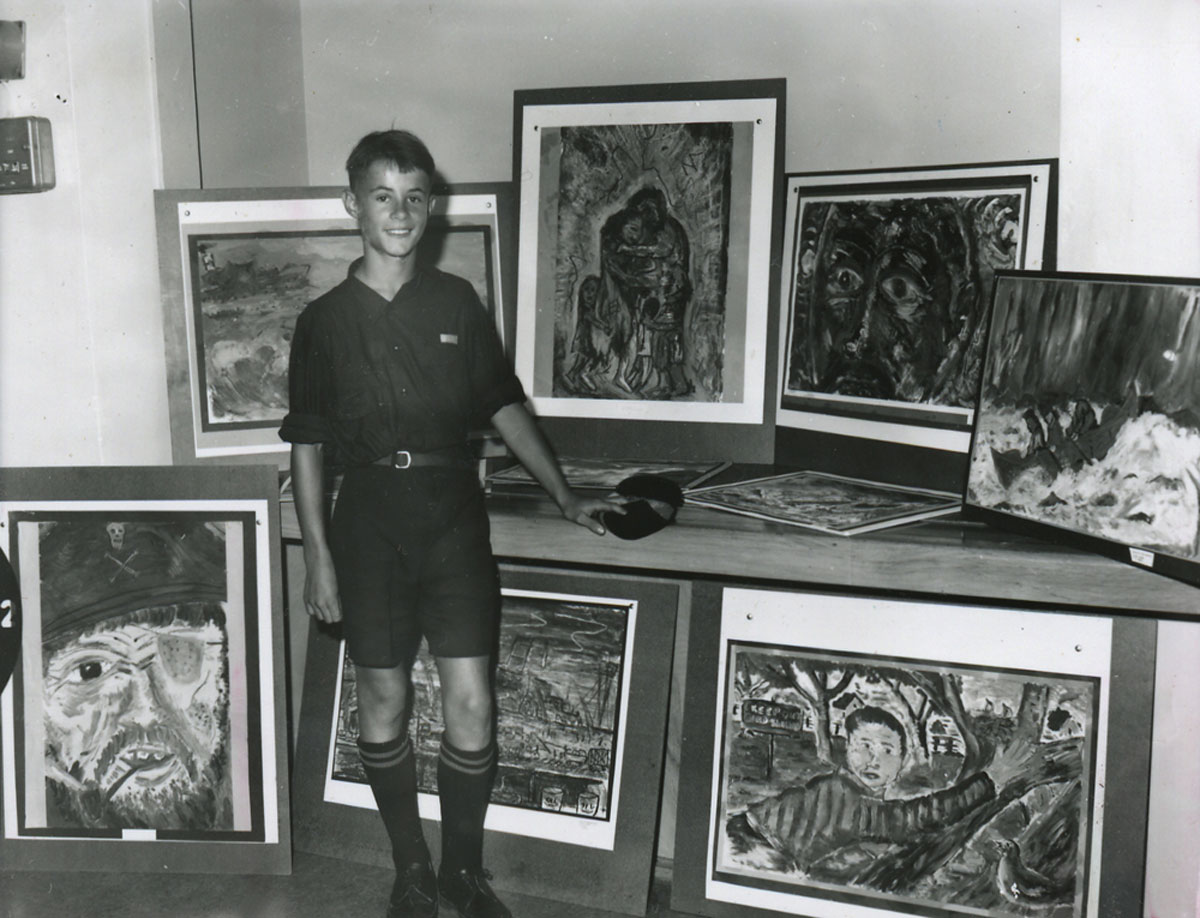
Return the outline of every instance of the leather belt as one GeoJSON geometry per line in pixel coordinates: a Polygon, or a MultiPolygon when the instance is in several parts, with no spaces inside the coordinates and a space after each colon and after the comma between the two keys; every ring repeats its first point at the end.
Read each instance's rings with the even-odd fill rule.
{"type": "Polygon", "coordinates": [[[444,449],[425,452],[402,450],[396,451],[380,458],[371,463],[373,465],[387,467],[399,470],[417,467],[439,467],[469,469],[474,469],[474,461],[464,447],[450,447],[444,449]]]}

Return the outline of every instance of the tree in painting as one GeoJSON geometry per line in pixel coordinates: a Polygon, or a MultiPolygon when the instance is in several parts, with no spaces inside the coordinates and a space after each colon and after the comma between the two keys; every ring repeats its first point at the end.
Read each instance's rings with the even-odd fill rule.
{"type": "Polygon", "coordinates": [[[840,889],[863,900],[898,899],[975,914],[1079,916],[1083,891],[1088,742],[1094,721],[1095,689],[1092,681],[928,667],[905,667],[796,651],[733,646],[730,712],[726,721],[725,771],[717,869],[729,874],[816,889],[840,889]],[[1038,890],[1014,882],[1014,875],[1046,879],[1038,890]]]}
{"type": "Polygon", "coordinates": [[[986,328],[985,313],[993,273],[996,269],[1017,267],[1021,197],[1015,193],[982,195],[876,198],[841,201],[802,201],[794,266],[794,293],[787,377],[788,391],[961,407],[974,407],[986,328]]]}
{"type": "Polygon", "coordinates": [[[182,520],[108,519],[92,514],[39,523],[43,659],[46,807],[48,828],[192,830],[234,829],[229,748],[229,667],[226,625],[226,566],[223,524],[182,520]]]}
{"type": "Polygon", "coordinates": [[[1193,561],[1200,560],[1200,379],[1196,372],[1200,356],[1199,287],[1181,285],[1016,276],[997,281],[992,334],[983,382],[967,499],[980,506],[1193,561]]]}
{"type": "Polygon", "coordinates": [[[555,278],[554,391],[555,396],[652,400],[720,401],[722,395],[733,126],[707,123],[562,127],[555,278]]]}

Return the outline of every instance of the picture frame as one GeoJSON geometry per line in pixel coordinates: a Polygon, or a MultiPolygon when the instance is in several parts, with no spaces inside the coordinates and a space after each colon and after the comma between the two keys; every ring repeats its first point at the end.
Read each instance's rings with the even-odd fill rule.
{"type": "Polygon", "coordinates": [[[1199,279],[1051,272],[1000,272],[997,277],[963,511],[970,518],[1081,548],[1192,583],[1200,583],[1200,483],[1196,470],[1196,443],[1200,441],[1200,407],[1192,380],[1200,370],[1200,343],[1191,318],[1200,289],[1199,279]]]}
{"type": "Polygon", "coordinates": [[[1142,903],[1157,624],[1153,619],[1067,610],[992,607],[966,603],[701,584],[693,597],[680,782],[699,791],[680,802],[671,908],[716,918],[761,918],[781,914],[866,918],[896,914],[997,916],[1039,914],[1090,916],[1140,913],[1142,903]],[[1040,889],[1028,881],[1039,864],[1049,881],[1040,889]]]}
{"type": "Polygon", "coordinates": [[[783,151],[785,80],[763,80],[519,90],[514,94],[514,183],[518,189],[519,227],[516,368],[539,418],[563,453],[588,455],[574,445],[578,438],[618,456],[624,440],[654,441],[647,454],[678,458],[688,450],[701,455],[717,439],[747,453],[730,459],[768,462],[771,447],[762,427],[770,424],[775,349],[762,344],[773,338],[774,278],[779,238],[773,215],[783,151]],[[599,444],[585,434],[599,422],[612,429],[616,443],[599,444]]]}
{"type": "MultiPolygon", "coordinates": [[[[635,915],[645,914],[652,873],[678,586],[671,583],[568,572],[556,572],[501,566],[504,600],[496,670],[499,774],[485,825],[484,859],[496,889],[635,915]],[[529,693],[535,682],[544,699],[537,705],[529,693]],[[558,747],[552,761],[536,763],[558,747]],[[593,742],[578,739],[593,730],[593,742]]],[[[390,845],[369,790],[359,775],[350,711],[341,701],[353,696],[340,635],[315,627],[310,634],[296,760],[296,849],[326,856],[391,867],[390,845]]],[[[437,707],[427,704],[432,668],[421,656],[414,665],[414,709],[410,729],[417,755],[420,811],[426,839],[435,856],[440,846],[438,801],[435,794],[438,723],[437,707]]]]}
{"type": "Polygon", "coordinates": [[[960,512],[961,494],[907,487],[806,470],[692,488],[685,495],[685,503],[843,536],[850,536],[960,512]]]}
{"type": "MultiPolygon", "coordinates": [[[[155,201],[173,463],[178,464],[212,462],[233,463],[276,462],[281,470],[289,466],[289,446],[277,432],[287,409],[287,369],[292,329],[303,306],[345,279],[350,264],[361,255],[361,241],[354,221],[344,209],[341,186],[261,189],[155,190],[155,201]]],[[[515,242],[511,234],[513,191],[508,183],[437,184],[431,203],[431,216],[421,247],[423,260],[472,281],[511,358],[515,314],[510,304],[515,276],[515,242]]]]}
{"type": "Polygon", "coordinates": [[[993,274],[999,269],[1052,269],[1056,250],[1058,162],[1054,159],[843,172],[793,173],[786,176],[784,247],[785,267],[780,276],[780,363],[777,422],[779,426],[965,454],[968,449],[993,274]]]}
{"type": "Polygon", "coordinates": [[[291,848],[284,640],[277,476],[269,466],[0,469],[0,547],[13,564],[20,588],[21,645],[13,678],[0,697],[0,857],[10,869],[290,874],[291,848]]]}
{"type": "MultiPolygon", "coordinates": [[[[652,475],[674,481],[682,490],[697,487],[729,467],[729,462],[675,462],[652,460],[618,459],[595,459],[568,457],[559,457],[558,461],[568,485],[573,489],[606,492],[611,492],[626,478],[635,475],[652,475]]],[[[545,493],[527,469],[519,463],[489,474],[484,482],[492,493],[545,493]]]]}

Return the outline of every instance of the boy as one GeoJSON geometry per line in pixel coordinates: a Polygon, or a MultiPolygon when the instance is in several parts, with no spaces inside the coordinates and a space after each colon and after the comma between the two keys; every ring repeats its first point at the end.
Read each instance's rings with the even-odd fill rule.
{"type": "Polygon", "coordinates": [[[908,798],[894,798],[888,795],[905,766],[907,751],[904,728],[894,715],[876,706],[864,706],[852,712],[845,720],[847,742],[844,769],[816,776],[799,786],[757,802],[730,819],[726,829],[738,848],[761,842],[784,855],[790,865],[820,879],[835,880],[862,868],[862,847],[874,843],[889,844],[910,841],[920,833],[948,827],[993,798],[1009,781],[1039,773],[1042,756],[1027,743],[1014,742],[1000,749],[985,768],[944,789],[908,798]]]}
{"type": "Polygon", "coordinates": [[[387,913],[391,918],[437,916],[440,896],[466,918],[507,918],[511,915],[489,887],[481,864],[484,815],[496,766],[490,671],[501,599],[483,497],[467,443],[467,430],[486,417],[560,507],[564,517],[603,535],[598,513],[622,510],[617,504],[574,495],[524,405],[523,388],[507,364],[491,322],[469,282],[418,262],[417,250],[429,217],[435,166],[425,144],[407,131],[389,130],[366,135],[349,155],[344,205],[358,225],[364,250],[345,281],[308,305],[297,320],[289,370],[290,409],[279,434],[292,444],[292,477],[306,563],[305,605],[322,622],[342,621],[349,653],[356,666],[361,758],[393,848],[397,874],[387,913]],[[438,769],[443,845],[439,872],[435,875],[418,817],[414,753],[407,731],[409,664],[423,634],[438,665],[445,726],[438,769]],[[326,460],[346,468],[335,511],[325,526],[323,475],[326,460]]]}

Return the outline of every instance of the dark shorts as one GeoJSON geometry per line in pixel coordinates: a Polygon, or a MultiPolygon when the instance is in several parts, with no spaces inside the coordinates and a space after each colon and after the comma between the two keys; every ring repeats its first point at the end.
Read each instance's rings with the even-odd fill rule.
{"type": "Polygon", "coordinates": [[[500,612],[499,572],[491,550],[489,524],[479,480],[474,470],[423,468],[400,470],[372,466],[347,470],[341,485],[330,526],[330,545],[336,571],[343,614],[343,630],[351,659],[359,666],[390,667],[411,660],[423,635],[434,657],[468,657],[489,655],[494,651],[500,612]]]}

